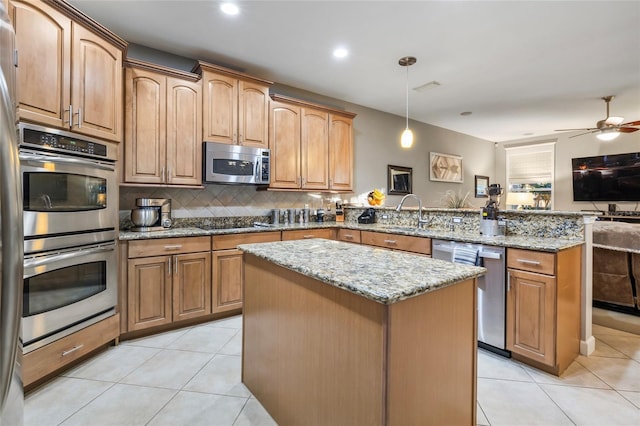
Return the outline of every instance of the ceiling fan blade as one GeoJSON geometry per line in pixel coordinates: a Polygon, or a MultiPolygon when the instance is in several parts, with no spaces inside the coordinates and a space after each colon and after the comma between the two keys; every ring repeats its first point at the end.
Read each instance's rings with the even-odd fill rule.
{"type": "Polygon", "coordinates": [[[580,131],[578,130],[588,131],[599,130],[596,128],[577,128],[573,129],[557,129],[553,131],[580,131]]]}
{"type": "MultiPolygon", "coordinates": [[[[599,130],[597,129],[588,129],[591,130],[580,134],[579,134],[571,136],[568,138],[573,138],[584,135],[596,132],[599,130]]],[[[584,129],[576,129],[579,130],[586,130],[584,129]]]]}
{"type": "Polygon", "coordinates": [[[637,120],[639,121],[630,122],[622,124],[620,125],[623,126],[640,126],[640,120],[637,120]]]}
{"type": "Polygon", "coordinates": [[[639,128],[629,127],[621,127],[617,130],[623,133],[631,133],[640,130],[639,128]]]}
{"type": "Polygon", "coordinates": [[[610,116],[612,117],[607,117],[605,121],[605,124],[612,125],[617,125],[621,124],[624,120],[624,118],[622,117],[610,116]]]}

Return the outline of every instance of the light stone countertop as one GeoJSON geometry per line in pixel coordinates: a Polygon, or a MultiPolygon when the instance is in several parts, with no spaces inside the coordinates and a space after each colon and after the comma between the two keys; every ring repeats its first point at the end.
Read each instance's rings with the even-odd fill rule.
{"type": "Polygon", "coordinates": [[[237,247],[243,251],[267,260],[277,265],[294,271],[377,302],[388,305],[469,279],[480,276],[486,272],[486,268],[447,262],[409,253],[323,239],[300,240],[253,244],[242,244],[237,247]]]}
{"type": "Polygon", "coordinates": [[[163,238],[232,234],[309,229],[329,228],[333,227],[357,230],[380,232],[392,234],[415,236],[429,238],[516,248],[528,249],[540,251],[555,252],[576,246],[584,244],[584,240],[576,238],[545,238],[524,236],[520,235],[488,237],[476,233],[435,230],[427,228],[421,229],[414,227],[378,224],[363,224],[339,222],[310,222],[306,224],[278,225],[266,227],[253,227],[222,229],[202,229],[194,227],[184,228],[172,228],[165,231],[143,232],[120,231],[119,237],[120,241],[163,238]]]}

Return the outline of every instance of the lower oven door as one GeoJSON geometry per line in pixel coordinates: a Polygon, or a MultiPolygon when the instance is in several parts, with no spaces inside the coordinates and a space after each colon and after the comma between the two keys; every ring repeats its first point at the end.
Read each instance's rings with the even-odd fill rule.
{"type": "Polygon", "coordinates": [[[103,314],[107,311],[113,310],[117,302],[117,259],[115,242],[103,243],[45,253],[32,256],[25,255],[24,270],[23,313],[23,338],[26,352],[28,346],[103,314]]]}
{"type": "Polygon", "coordinates": [[[24,229],[25,238],[38,238],[51,235],[117,228],[117,178],[114,163],[58,154],[31,151],[20,149],[20,159],[23,189],[24,229]]]}

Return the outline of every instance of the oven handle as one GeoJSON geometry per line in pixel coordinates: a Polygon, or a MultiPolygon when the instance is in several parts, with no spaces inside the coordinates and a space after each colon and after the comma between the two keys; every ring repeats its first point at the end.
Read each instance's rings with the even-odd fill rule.
{"type": "Polygon", "coordinates": [[[77,257],[80,252],[83,256],[93,254],[114,251],[115,249],[115,244],[108,244],[110,245],[75,250],[68,252],[44,256],[32,259],[25,259],[24,264],[25,269],[66,260],[77,257]]]}
{"type": "Polygon", "coordinates": [[[115,166],[110,164],[106,164],[78,158],[72,158],[68,157],[31,154],[22,152],[18,155],[21,161],[31,161],[39,163],[53,162],[54,163],[78,165],[87,166],[95,168],[113,171],[115,170],[115,166]]]}

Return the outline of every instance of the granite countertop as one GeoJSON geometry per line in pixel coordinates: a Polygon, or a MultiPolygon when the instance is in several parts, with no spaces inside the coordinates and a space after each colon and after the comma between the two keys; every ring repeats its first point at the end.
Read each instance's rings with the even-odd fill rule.
{"type": "Polygon", "coordinates": [[[595,222],[593,228],[593,247],[618,251],[622,251],[640,254],[640,223],[610,222],[595,222]]]}
{"type": "Polygon", "coordinates": [[[221,229],[203,229],[194,227],[180,228],[172,228],[165,231],[143,232],[120,231],[119,239],[123,241],[129,240],[216,235],[273,231],[328,228],[340,228],[388,233],[393,234],[415,236],[429,238],[516,248],[528,249],[540,251],[555,252],[583,244],[585,240],[574,238],[539,238],[515,235],[499,237],[488,237],[475,233],[455,231],[447,231],[390,225],[378,224],[368,224],[325,222],[310,222],[305,224],[279,225],[221,229]]]}
{"type": "Polygon", "coordinates": [[[254,244],[244,244],[237,246],[240,250],[257,256],[278,265],[377,302],[387,305],[482,275],[486,272],[485,268],[448,262],[408,253],[336,241],[320,239],[299,240],[254,244]]]}

